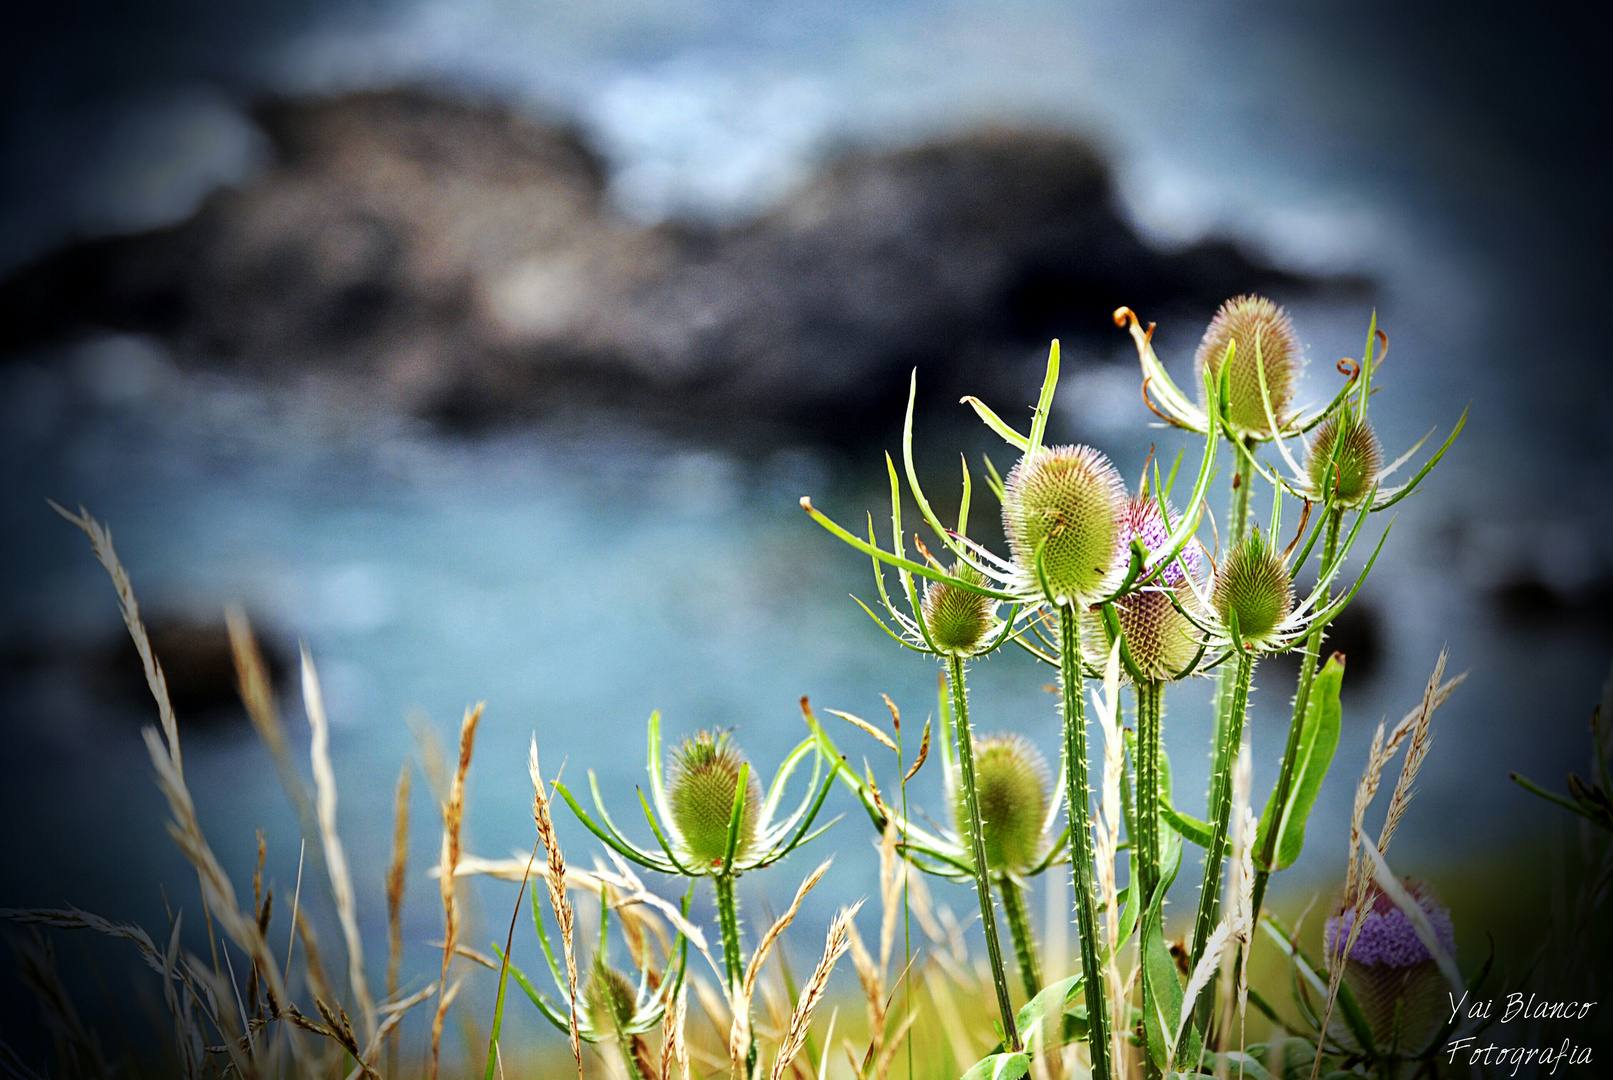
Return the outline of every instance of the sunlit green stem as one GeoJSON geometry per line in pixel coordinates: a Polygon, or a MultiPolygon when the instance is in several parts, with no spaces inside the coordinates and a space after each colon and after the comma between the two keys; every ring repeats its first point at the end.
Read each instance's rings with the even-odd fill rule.
{"type": "Polygon", "coordinates": [[[1028,999],[1035,997],[1042,987],[1042,979],[1036,946],[1032,933],[1023,890],[1012,878],[1004,875],[997,878],[1005,915],[1014,947],[1017,962],[1028,999]]]}
{"type": "Polygon", "coordinates": [[[1237,468],[1233,480],[1232,503],[1228,526],[1229,550],[1243,540],[1248,530],[1249,514],[1253,475],[1253,455],[1254,443],[1252,439],[1245,439],[1243,445],[1247,453],[1237,453],[1237,468]]]}
{"type": "MultiPolygon", "coordinates": [[[[1213,756],[1209,813],[1211,837],[1207,850],[1191,951],[1190,969],[1195,968],[1203,954],[1206,943],[1215,926],[1219,907],[1222,865],[1225,854],[1233,791],[1232,776],[1240,747],[1255,657],[1251,649],[1239,648],[1231,696],[1223,725],[1218,723],[1218,741],[1213,756]]],[[[1201,995],[1198,1014],[1201,1031],[1206,1024],[1214,1005],[1213,994],[1201,995]]]]}
{"type": "Polygon", "coordinates": [[[1080,656],[1080,611],[1071,603],[1059,605],[1060,659],[1068,806],[1072,852],[1072,878],[1087,1005],[1093,1080],[1108,1080],[1110,1073],[1110,1030],[1097,934],[1097,918],[1093,884],[1093,853],[1083,677],[1080,656]]]}
{"type": "Polygon", "coordinates": [[[1160,791],[1159,768],[1162,741],[1161,718],[1162,684],[1158,681],[1145,681],[1135,686],[1137,730],[1136,753],[1137,786],[1136,803],[1136,834],[1139,874],[1145,909],[1159,883],[1161,854],[1159,824],[1160,791]]]}
{"type": "MultiPolygon", "coordinates": [[[[1273,812],[1279,816],[1290,795],[1310,696],[1317,670],[1321,643],[1327,626],[1319,622],[1311,630],[1306,640],[1299,676],[1290,728],[1277,782],[1272,797],[1273,812]]],[[[1252,912],[1259,913],[1276,856],[1280,830],[1276,828],[1274,819],[1273,827],[1269,828],[1262,848],[1255,860],[1255,876],[1252,893],[1252,912]]],[[[1323,573],[1336,556],[1343,514],[1340,508],[1331,511],[1327,522],[1321,561],[1323,573]]],[[[1329,600],[1325,587],[1317,604],[1318,609],[1324,608],[1329,600]]]]}
{"type": "MultiPolygon", "coordinates": [[[[744,969],[739,936],[739,927],[736,898],[734,889],[735,879],[732,874],[719,873],[712,877],[716,895],[722,944],[725,973],[730,989],[730,997],[737,1002],[739,989],[743,981],[744,969]]],[[[753,1034],[747,1054],[747,1076],[754,1071],[757,1050],[753,1034]]]]}
{"type": "MultiPolygon", "coordinates": [[[[1161,881],[1161,855],[1159,813],[1160,800],[1161,706],[1163,686],[1158,680],[1151,680],[1135,684],[1137,731],[1136,749],[1137,791],[1133,833],[1135,864],[1142,890],[1142,907],[1145,912],[1151,911],[1151,900],[1161,881]]],[[[1149,968],[1143,965],[1142,976],[1145,1010],[1153,1007],[1154,993],[1149,968]]],[[[1150,1056],[1145,1054],[1144,1061],[1147,1076],[1152,1080],[1163,1074],[1150,1056]]]]}
{"type": "Polygon", "coordinates": [[[963,665],[962,659],[956,655],[949,657],[949,680],[952,698],[961,787],[968,813],[969,836],[975,880],[990,963],[1007,1046],[1015,1052],[1021,1049],[1003,963],[983,839],[963,665]]]}

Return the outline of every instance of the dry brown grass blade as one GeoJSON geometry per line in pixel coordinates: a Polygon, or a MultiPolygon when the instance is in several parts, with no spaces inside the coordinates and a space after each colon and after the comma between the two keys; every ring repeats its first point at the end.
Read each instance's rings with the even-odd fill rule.
{"type": "MultiPolygon", "coordinates": [[[[482,714],[483,703],[466,710],[461,727],[458,764],[443,811],[444,824],[442,843],[440,890],[445,912],[444,948],[439,984],[447,987],[449,970],[456,949],[459,919],[454,872],[460,856],[465,783],[474,748],[476,731],[482,714]]],[[[453,994],[446,991],[439,999],[432,1023],[428,1076],[435,1080],[439,1072],[441,1035],[453,994]]]]}
{"type": "MultiPolygon", "coordinates": [[[[1320,1029],[1324,1036],[1332,1019],[1346,966],[1344,960],[1351,954],[1365,920],[1366,911],[1372,902],[1372,870],[1363,864],[1358,854],[1368,843],[1363,833],[1365,811],[1377,791],[1383,770],[1403,740],[1409,737],[1411,742],[1387,812],[1377,849],[1381,857],[1411,797],[1412,787],[1431,741],[1431,716],[1466,678],[1466,672],[1449,681],[1442,681],[1447,655],[1442,649],[1418,707],[1405,716],[1385,744],[1383,724],[1379,725],[1352,811],[1349,860],[1344,898],[1353,908],[1350,932],[1336,956],[1323,958],[1330,966],[1328,992],[1322,1013],[1320,1029]]],[[[1322,1056],[1319,1052],[1312,1067],[1311,1080],[1320,1076],[1322,1056]]]]}
{"type": "Polygon", "coordinates": [[[903,785],[912,780],[927,761],[930,748],[931,726],[930,722],[927,718],[923,732],[918,755],[903,777],[903,785]]]}
{"type": "Polygon", "coordinates": [[[566,888],[567,868],[553,825],[548,791],[542,778],[534,734],[529,745],[529,777],[533,787],[533,817],[539,840],[544,846],[547,860],[545,881],[561,933],[567,972],[569,999],[569,1033],[571,1047],[580,1079],[582,1075],[582,1065],[578,1010],[578,975],[574,949],[574,914],[566,888]]]}
{"type": "Polygon", "coordinates": [[[686,1012],[687,987],[682,987],[674,1000],[669,1003],[663,1014],[661,1035],[662,1041],[658,1075],[660,1080],[674,1080],[673,1067],[675,1062],[682,1062],[687,1077],[687,1049],[682,1045],[686,1012]]]}
{"type": "Polygon", "coordinates": [[[736,1003],[728,1041],[731,1073],[736,1076],[742,1075],[742,1063],[750,1043],[751,1032],[749,1022],[750,1009],[759,975],[776,941],[798,913],[804,898],[829,869],[833,860],[827,860],[815,869],[800,885],[789,908],[772,924],[755,949],[744,974],[736,1003]]]}
{"type": "MultiPolygon", "coordinates": [[[[409,827],[409,803],[413,773],[406,759],[400,770],[396,789],[392,859],[386,876],[386,895],[388,919],[388,961],[386,979],[387,1000],[395,1000],[398,994],[403,945],[402,926],[402,911],[406,885],[409,827]]],[[[398,1040],[393,1038],[389,1048],[389,1073],[396,1075],[398,1040]]]]}
{"type": "Polygon", "coordinates": [[[826,936],[825,948],[818,964],[803,989],[791,1018],[790,1025],[771,1072],[771,1080],[782,1080],[791,1063],[804,1047],[813,1013],[825,996],[828,979],[836,963],[848,948],[856,914],[862,905],[860,901],[847,908],[843,908],[833,921],[826,936]]]}
{"type": "Polygon", "coordinates": [[[88,535],[92,549],[112,579],[126,626],[140,656],[150,690],[158,708],[162,737],[151,727],[141,732],[157,773],[157,783],[169,805],[173,820],[167,824],[170,835],[197,871],[205,903],[227,935],[262,969],[270,991],[277,1000],[286,1000],[278,968],[255,920],[240,911],[234,888],[202,832],[191,795],[184,780],[182,754],[175,718],[162,669],[153,654],[128,575],[116,554],[109,531],[82,509],[76,516],[52,501],[49,505],[88,535]]]}
{"type": "Polygon", "coordinates": [[[301,678],[305,709],[311,729],[310,755],[316,795],[316,812],[325,861],[347,954],[349,983],[356,1004],[365,1040],[373,1038],[376,1026],[375,1006],[365,975],[362,939],[358,925],[355,893],[336,819],[338,796],[335,776],[329,754],[329,725],[317,672],[308,649],[301,649],[301,678]]]}
{"type": "Polygon", "coordinates": [[[897,752],[897,745],[888,735],[868,721],[849,713],[828,708],[826,711],[854,725],[870,735],[893,752],[897,752]]]}

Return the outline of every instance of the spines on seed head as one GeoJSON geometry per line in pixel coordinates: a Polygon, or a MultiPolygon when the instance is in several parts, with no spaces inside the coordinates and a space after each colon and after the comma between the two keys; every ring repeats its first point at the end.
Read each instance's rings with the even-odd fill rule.
{"type": "MultiPolygon", "coordinates": [[[[1044,759],[1031,743],[1017,734],[1002,733],[976,739],[974,745],[976,787],[987,867],[991,870],[1021,873],[1033,866],[1043,855],[1042,827],[1048,810],[1048,770],[1044,759]]],[[[967,836],[970,814],[961,789],[955,798],[954,813],[959,833],[967,836]]]]}
{"type": "Polygon", "coordinates": [[[1123,549],[1122,526],[1126,495],[1123,479],[1105,456],[1087,446],[1044,447],[1019,459],[1006,480],[1003,504],[1004,526],[1016,562],[1034,581],[1037,553],[1041,550],[1042,568],[1055,600],[1080,604],[1096,600],[1116,579],[1123,549]]]}
{"type": "Polygon", "coordinates": [[[1301,350],[1295,330],[1286,312],[1267,298],[1247,294],[1224,302],[1210,323],[1196,352],[1195,367],[1201,386],[1206,370],[1219,379],[1229,346],[1234,346],[1227,401],[1231,425],[1242,433],[1264,436],[1271,434],[1260,384],[1262,372],[1273,415],[1281,425],[1290,404],[1301,363],[1301,350]]]}
{"type": "MultiPolygon", "coordinates": [[[[684,740],[674,753],[669,794],[673,820],[689,856],[702,865],[720,864],[726,856],[730,823],[740,772],[746,763],[743,755],[732,746],[728,732],[703,731],[684,740]]],[[[742,859],[755,845],[762,800],[760,785],[752,770],[748,778],[735,856],[742,859]]]]}
{"type": "Polygon", "coordinates": [[[1292,582],[1284,561],[1261,537],[1258,529],[1253,529],[1243,542],[1233,547],[1226,555],[1217,571],[1212,596],[1212,603],[1221,620],[1230,627],[1235,615],[1239,636],[1246,642],[1258,645],[1271,642],[1277,628],[1291,613],[1293,606],[1292,582]]]}
{"type": "MultiPolygon", "coordinates": [[[[926,583],[921,614],[932,642],[944,655],[975,656],[988,639],[994,625],[997,603],[991,597],[972,592],[947,582],[933,580],[926,583]]],[[[986,579],[979,571],[965,563],[960,562],[952,568],[951,574],[960,580],[981,586],[986,585],[986,579]]]]}
{"type": "Polygon", "coordinates": [[[1349,410],[1344,410],[1329,417],[1316,431],[1309,444],[1307,470],[1312,492],[1319,499],[1330,499],[1336,506],[1356,507],[1369,495],[1382,468],[1381,446],[1369,422],[1349,410]]]}

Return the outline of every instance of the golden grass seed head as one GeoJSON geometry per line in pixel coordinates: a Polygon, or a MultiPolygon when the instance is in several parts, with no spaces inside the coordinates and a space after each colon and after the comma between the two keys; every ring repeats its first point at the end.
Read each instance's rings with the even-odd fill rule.
{"type": "MultiPolygon", "coordinates": [[[[975,655],[993,629],[996,602],[989,597],[967,591],[949,583],[932,580],[927,583],[922,603],[921,614],[932,641],[943,653],[967,657],[975,655]]],[[[961,580],[983,586],[987,583],[982,573],[961,561],[952,568],[952,574],[961,580]]]]}
{"type": "MultiPolygon", "coordinates": [[[[684,740],[674,753],[669,794],[673,820],[689,856],[701,865],[719,865],[726,855],[729,828],[740,771],[746,763],[744,756],[731,745],[728,731],[702,731],[684,740]]],[[[735,856],[743,859],[755,846],[763,794],[753,770],[748,779],[735,856]]]]}
{"type": "Polygon", "coordinates": [[[624,1028],[632,1021],[636,1008],[636,995],[633,985],[625,975],[607,965],[602,958],[595,958],[583,994],[589,1020],[596,1031],[608,1033],[624,1028]]]}
{"type": "Polygon", "coordinates": [[[1337,505],[1351,507],[1358,505],[1371,491],[1383,464],[1381,446],[1369,422],[1349,411],[1341,411],[1328,418],[1317,430],[1310,442],[1307,470],[1312,490],[1319,498],[1330,495],[1337,505]]]}
{"type": "Polygon", "coordinates": [[[1279,554],[1271,549],[1254,528],[1245,540],[1230,550],[1217,570],[1211,602],[1222,620],[1230,626],[1234,613],[1237,619],[1239,635],[1247,642],[1262,644],[1270,641],[1277,627],[1291,613],[1293,606],[1292,582],[1286,566],[1279,554]]]}
{"type": "Polygon", "coordinates": [[[1236,429],[1250,434],[1270,435],[1270,429],[1261,392],[1260,377],[1262,371],[1273,414],[1280,424],[1290,403],[1303,355],[1295,330],[1285,310],[1264,297],[1245,295],[1225,301],[1209,324],[1195,355],[1195,368],[1201,387],[1206,369],[1219,379],[1229,343],[1234,345],[1228,395],[1230,421],[1236,429]]]}
{"type": "Polygon", "coordinates": [[[1105,455],[1087,446],[1044,447],[1019,459],[1006,480],[1003,504],[1004,526],[1015,559],[1026,572],[1034,575],[1037,549],[1041,547],[1043,569],[1055,598],[1080,603],[1096,599],[1116,575],[1123,545],[1122,522],[1126,499],[1124,481],[1105,455]]]}
{"type": "MultiPolygon", "coordinates": [[[[1020,873],[1032,867],[1043,855],[1042,829],[1049,805],[1048,772],[1045,760],[1033,745],[1018,734],[1004,733],[977,738],[974,745],[977,798],[982,821],[982,837],[988,869],[1020,873]]],[[[960,835],[968,836],[970,814],[961,788],[954,801],[954,817],[960,835]]]]}
{"type": "MultiPolygon", "coordinates": [[[[1373,882],[1370,901],[1345,966],[1345,981],[1357,999],[1381,1051],[1396,1046],[1415,1054],[1433,1037],[1449,1015],[1446,994],[1449,986],[1410,918],[1373,882]]],[[[1407,876],[1401,884],[1422,911],[1436,939],[1448,955],[1457,950],[1452,916],[1427,883],[1407,876]]],[[[1324,925],[1324,952],[1330,964],[1336,963],[1350,937],[1356,909],[1341,897],[1324,925]]]]}

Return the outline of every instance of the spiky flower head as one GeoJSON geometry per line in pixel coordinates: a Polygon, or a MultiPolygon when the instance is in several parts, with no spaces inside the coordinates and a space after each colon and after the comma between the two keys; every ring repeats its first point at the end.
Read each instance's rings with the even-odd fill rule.
{"type": "MultiPolygon", "coordinates": [[[[990,597],[968,591],[946,582],[932,580],[926,585],[921,614],[932,641],[943,653],[967,657],[975,655],[992,630],[997,603],[990,597]]],[[[950,571],[955,578],[984,587],[986,579],[979,571],[965,563],[960,562],[950,571]]]]}
{"type": "Polygon", "coordinates": [[[1278,626],[1288,617],[1293,607],[1292,583],[1288,570],[1281,556],[1267,545],[1256,527],[1243,541],[1228,552],[1217,571],[1211,598],[1213,606],[1223,622],[1230,627],[1235,614],[1239,636],[1245,641],[1257,645],[1269,642],[1278,626]]]}
{"type": "MultiPolygon", "coordinates": [[[[1360,931],[1346,961],[1345,979],[1364,1011],[1379,1048],[1413,1056],[1434,1036],[1444,1019],[1446,982],[1408,915],[1373,883],[1372,901],[1361,922],[1360,931]]],[[[1455,952],[1454,928],[1450,914],[1426,883],[1409,877],[1401,882],[1425,915],[1437,941],[1448,955],[1455,952]]],[[[1329,966],[1337,962],[1348,940],[1355,917],[1354,907],[1339,899],[1324,928],[1324,947],[1329,966]]]]}
{"type": "Polygon", "coordinates": [[[1369,495],[1382,467],[1381,446],[1370,424],[1351,410],[1344,409],[1325,420],[1310,440],[1307,470],[1312,491],[1319,498],[1330,498],[1337,506],[1355,507],[1369,495]]]}
{"type": "MultiPolygon", "coordinates": [[[[674,823],[690,858],[704,865],[719,865],[726,857],[730,822],[740,773],[747,761],[731,744],[728,731],[702,731],[684,740],[674,753],[670,786],[670,803],[674,823]]],[[[755,844],[762,799],[760,785],[753,772],[749,775],[735,855],[736,859],[745,857],[755,844]]]]}
{"type": "MultiPolygon", "coordinates": [[[[1042,827],[1048,810],[1048,770],[1044,759],[1032,744],[1017,734],[1001,733],[974,740],[976,790],[982,823],[982,837],[988,869],[1019,873],[1032,867],[1043,855],[1042,827]]],[[[960,835],[968,835],[970,816],[961,787],[954,801],[954,816],[960,835]]]]}
{"type": "Polygon", "coordinates": [[[1266,436],[1272,434],[1260,388],[1262,372],[1273,415],[1281,423],[1290,404],[1301,361],[1301,349],[1295,331],[1286,311],[1264,297],[1245,295],[1224,302],[1210,323],[1196,352],[1195,365],[1201,388],[1206,369],[1219,380],[1229,344],[1234,345],[1227,403],[1231,425],[1242,433],[1266,436]]]}
{"type": "Polygon", "coordinates": [[[1126,496],[1123,478],[1104,455],[1087,446],[1044,447],[1019,459],[1006,480],[1003,504],[1004,526],[1015,560],[1026,573],[1034,576],[1038,548],[1042,550],[1042,566],[1055,600],[1083,603],[1097,599],[1117,575],[1119,556],[1123,549],[1122,524],[1126,496]]]}
{"type": "Polygon", "coordinates": [[[636,996],[634,988],[626,976],[606,964],[602,957],[596,957],[585,986],[583,996],[591,1026],[602,1034],[620,1031],[632,1021],[636,1007],[636,996]]]}
{"type": "MultiPolygon", "coordinates": [[[[1202,551],[1191,542],[1160,573],[1153,583],[1115,603],[1115,610],[1131,661],[1145,677],[1157,680],[1174,680],[1191,665],[1199,649],[1200,631],[1178,607],[1193,611],[1198,605],[1188,579],[1202,578],[1204,559],[1202,551]]],[[[1169,548],[1170,523],[1156,498],[1144,493],[1129,499],[1125,509],[1123,542],[1128,548],[1133,538],[1139,540],[1151,555],[1169,548]]],[[[1106,643],[1100,651],[1107,654],[1106,643]]]]}

